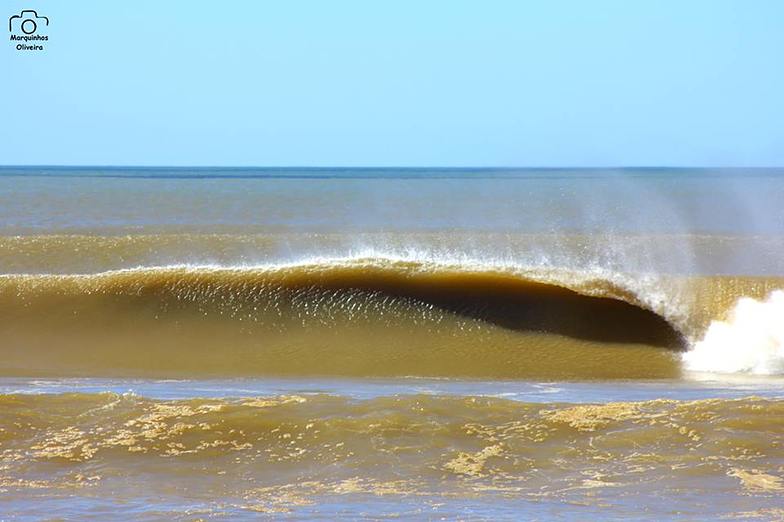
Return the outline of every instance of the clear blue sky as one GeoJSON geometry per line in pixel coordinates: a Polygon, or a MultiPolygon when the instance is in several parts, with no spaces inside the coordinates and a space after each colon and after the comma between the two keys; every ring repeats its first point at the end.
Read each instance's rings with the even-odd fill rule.
{"type": "Polygon", "coordinates": [[[0,164],[133,165],[556,166],[653,165],[784,166],[784,0],[563,1],[338,1],[73,1],[3,1],[3,19],[26,7],[51,18],[45,52],[14,51],[7,32],[2,47],[0,164]]]}

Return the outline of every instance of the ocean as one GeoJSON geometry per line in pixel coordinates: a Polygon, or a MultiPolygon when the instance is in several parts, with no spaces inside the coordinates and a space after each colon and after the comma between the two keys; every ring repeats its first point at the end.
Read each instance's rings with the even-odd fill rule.
{"type": "Polygon", "coordinates": [[[0,172],[0,520],[70,520],[443,519],[450,520],[781,519],[784,507],[784,169],[549,169],[1,167],[0,172]]]}

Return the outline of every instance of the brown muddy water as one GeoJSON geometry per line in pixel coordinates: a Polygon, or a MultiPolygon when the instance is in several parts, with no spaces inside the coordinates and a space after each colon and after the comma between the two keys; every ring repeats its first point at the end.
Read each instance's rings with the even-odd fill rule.
{"type": "Polygon", "coordinates": [[[784,214],[784,173],[777,170],[664,170],[126,169],[2,168],[0,176],[0,511],[10,519],[358,519],[388,517],[411,519],[774,519],[784,517],[784,380],[784,318],[784,214]]]}

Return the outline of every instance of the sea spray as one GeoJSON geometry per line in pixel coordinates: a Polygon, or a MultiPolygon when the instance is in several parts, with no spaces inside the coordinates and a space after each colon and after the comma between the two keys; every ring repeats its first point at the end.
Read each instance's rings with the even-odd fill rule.
{"type": "Polygon", "coordinates": [[[779,290],[771,293],[767,300],[761,301],[750,298],[740,298],[727,321],[713,321],[702,340],[696,343],[692,349],[683,355],[685,366],[688,370],[704,372],[727,373],[743,372],[764,375],[784,374],[784,291],[779,290]]]}

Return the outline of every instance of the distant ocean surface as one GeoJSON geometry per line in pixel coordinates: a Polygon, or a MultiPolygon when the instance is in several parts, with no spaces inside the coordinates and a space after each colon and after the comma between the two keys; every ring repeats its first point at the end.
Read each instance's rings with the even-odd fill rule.
{"type": "Polygon", "coordinates": [[[784,515],[784,203],[784,169],[336,169],[0,167],[0,512],[12,519],[176,520],[412,518],[417,519],[729,519],[769,520],[784,515]]]}

